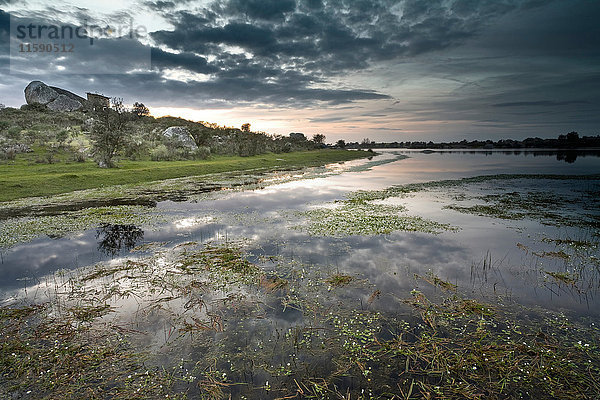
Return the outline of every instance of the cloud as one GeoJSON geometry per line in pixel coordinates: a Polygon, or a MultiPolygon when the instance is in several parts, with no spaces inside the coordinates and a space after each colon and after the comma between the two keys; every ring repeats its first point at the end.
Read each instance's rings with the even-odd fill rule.
{"type": "Polygon", "coordinates": [[[224,15],[240,16],[244,16],[250,19],[273,20],[280,20],[284,18],[286,14],[295,10],[296,6],[295,0],[229,0],[224,7],[214,6],[219,10],[223,11],[224,15]]]}
{"type": "Polygon", "coordinates": [[[206,58],[189,53],[175,53],[167,52],[157,48],[151,48],[151,59],[152,67],[160,69],[169,68],[181,68],[190,71],[203,74],[209,74],[217,72],[218,68],[213,65],[211,65],[207,62],[206,58]]]}
{"type": "Polygon", "coordinates": [[[588,101],[579,100],[567,101],[561,101],[543,100],[541,101],[530,101],[512,102],[493,104],[492,107],[519,107],[542,106],[546,107],[550,106],[552,107],[561,106],[575,104],[588,104],[588,101]]]}
{"type": "MultiPolygon", "coordinates": [[[[311,124],[334,124],[342,121],[374,127],[383,125],[390,130],[416,131],[415,125],[443,126],[453,125],[457,132],[480,132],[482,126],[493,126],[497,133],[502,129],[545,130],[552,124],[592,127],[600,122],[600,77],[596,69],[600,62],[600,3],[578,0],[568,2],[528,0],[326,0],[234,0],[197,2],[186,0],[148,0],[139,2],[143,11],[162,21],[146,42],[124,46],[110,40],[98,44],[106,56],[98,64],[121,68],[120,56],[129,49],[151,51],[152,69],[143,67],[143,63],[121,75],[77,75],[86,91],[89,82],[116,95],[126,91],[133,97],[154,99],[158,92],[164,105],[202,107],[221,105],[279,106],[299,109],[362,102],[369,114],[353,109],[342,115],[318,113],[307,118],[311,124]]],[[[85,18],[104,22],[105,17],[84,8],[63,11],[50,7],[33,17],[50,20],[85,18]]],[[[67,78],[52,72],[56,62],[35,66],[49,82],[68,82],[67,78]]],[[[67,72],[85,71],[88,54],[83,52],[67,66],[67,72]]],[[[0,85],[20,85],[26,75],[0,76],[0,85]]],[[[138,10],[130,9],[122,16],[135,15],[138,10]]],[[[9,15],[0,11],[0,22],[9,15]]]]}

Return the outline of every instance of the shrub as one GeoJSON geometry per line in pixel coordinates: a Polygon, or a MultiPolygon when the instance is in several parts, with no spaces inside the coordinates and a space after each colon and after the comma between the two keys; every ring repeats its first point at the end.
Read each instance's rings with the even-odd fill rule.
{"type": "Polygon", "coordinates": [[[199,159],[204,160],[208,158],[210,156],[211,152],[210,148],[205,146],[201,146],[196,149],[193,154],[195,159],[199,159]]]}
{"type": "Polygon", "coordinates": [[[6,135],[8,139],[13,139],[11,140],[17,141],[21,139],[21,129],[17,127],[13,126],[14,127],[9,128],[6,135]]]}
{"type": "Polygon", "coordinates": [[[24,111],[33,111],[38,112],[47,113],[50,111],[49,110],[45,105],[37,103],[33,103],[35,104],[28,104],[22,105],[20,109],[24,111]]]}
{"type": "Polygon", "coordinates": [[[156,161],[166,161],[170,159],[170,154],[169,150],[164,144],[160,144],[155,148],[150,151],[150,154],[151,160],[156,161]]]}
{"type": "Polygon", "coordinates": [[[87,157],[86,158],[86,154],[83,152],[78,152],[76,153],[74,158],[76,162],[81,163],[85,162],[87,157]]]}
{"type": "Polygon", "coordinates": [[[4,150],[0,149],[0,159],[5,160],[14,160],[16,156],[16,151],[12,149],[4,150]]]}

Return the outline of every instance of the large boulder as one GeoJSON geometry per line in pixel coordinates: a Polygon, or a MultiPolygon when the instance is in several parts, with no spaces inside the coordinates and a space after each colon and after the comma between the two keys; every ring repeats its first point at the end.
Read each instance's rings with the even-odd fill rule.
{"type": "Polygon", "coordinates": [[[54,100],[46,105],[49,109],[53,111],[68,112],[79,110],[84,106],[79,102],[63,94],[61,94],[54,100]]]}
{"type": "Polygon", "coordinates": [[[59,95],[55,90],[40,81],[32,81],[25,89],[25,96],[27,104],[40,104],[45,105],[55,100],[59,95]]]}
{"type": "Polygon", "coordinates": [[[176,145],[187,148],[192,150],[197,148],[196,144],[189,132],[188,128],[180,126],[174,126],[168,128],[163,131],[163,137],[176,145]]]}
{"type": "Polygon", "coordinates": [[[40,81],[32,81],[25,89],[25,96],[27,104],[30,105],[39,104],[44,105],[49,109],[55,111],[68,112],[82,109],[87,100],[69,91],[56,87],[51,87],[40,81]]]}

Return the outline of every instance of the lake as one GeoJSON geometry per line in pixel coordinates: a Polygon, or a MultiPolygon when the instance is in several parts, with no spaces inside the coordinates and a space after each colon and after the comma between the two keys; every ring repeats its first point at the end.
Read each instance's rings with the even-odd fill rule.
{"type": "MultiPolygon", "coordinates": [[[[109,304],[111,312],[99,316],[99,322],[142,334],[129,337],[134,347],[160,356],[148,364],[181,368],[181,387],[198,396],[203,391],[190,383],[202,375],[226,395],[271,398],[293,394],[318,395],[315,384],[330,394],[369,390],[373,396],[382,396],[381,387],[396,381],[403,392],[423,378],[417,373],[402,378],[390,376],[394,363],[373,350],[375,342],[396,341],[404,328],[417,338],[430,329],[440,337],[453,337],[453,321],[475,315],[473,326],[489,318],[500,333],[500,321],[521,321],[532,332],[547,329],[545,318],[578,320],[586,329],[600,324],[600,201],[600,152],[560,153],[549,151],[434,151],[387,149],[372,158],[319,168],[265,175],[249,186],[158,202],[155,207],[118,208],[118,213],[133,213],[130,223],[114,223],[113,219],[57,234],[31,234],[1,251],[0,278],[3,305],[32,302],[109,304]],[[210,355],[213,364],[197,361],[210,355]],[[450,311],[441,308],[459,300],[450,311]]],[[[69,224],[81,215],[65,211],[42,216],[45,228],[69,224]]],[[[24,219],[3,221],[6,231],[32,223],[24,219]]],[[[590,332],[576,331],[589,341],[590,332]]]]}

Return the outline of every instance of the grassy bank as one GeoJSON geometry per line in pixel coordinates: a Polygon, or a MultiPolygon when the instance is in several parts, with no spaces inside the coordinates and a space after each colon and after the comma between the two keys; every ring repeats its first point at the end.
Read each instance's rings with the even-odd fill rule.
{"type": "Polygon", "coordinates": [[[117,169],[99,169],[94,162],[49,164],[33,164],[17,159],[14,163],[0,165],[0,201],[8,201],[27,197],[44,196],[115,185],[142,183],[189,176],[198,176],[221,172],[244,171],[258,169],[266,170],[295,168],[320,165],[365,157],[369,153],[340,150],[315,150],[280,154],[266,154],[250,157],[224,156],[215,156],[208,160],[198,161],[166,161],[162,162],[146,161],[122,161],[117,169]]]}

